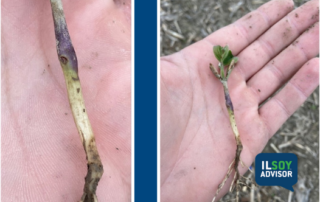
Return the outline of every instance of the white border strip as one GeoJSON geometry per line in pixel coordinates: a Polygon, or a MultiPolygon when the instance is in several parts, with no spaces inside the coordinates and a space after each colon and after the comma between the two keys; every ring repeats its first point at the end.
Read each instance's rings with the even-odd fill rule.
{"type": "MultiPolygon", "coordinates": [[[[2,163],[2,152],[1,154],[2,148],[2,135],[0,135],[0,159],[2,163]]],[[[1,176],[2,170],[0,165],[0,183],[2,186],[2,174],[1,176]]],[[[2,37],[2,25],[0,28],[0,37],[2,37]]],[[[0,95],[0,102],[2,105],[2,92],[0,95]]],[[[0,202],[2,197],[2,195],[1,190],[3,189],[0,189],[0,202]]],[[[0,19],[3,20],[1,19],[2,13],[2,9],[0,9],[0,19]]],[[[2,61],[2,53],[1,55],[0,53],[0,61],[2,61]]],[[[0,126],[0,131],[2,131],[2,125],[1,123],[0,126]]],[[[2,114],[2,106],[0,109],[0,113],[2,114]]],[[[2,124],[2,118],[1,117],[3,116],[0,116],[0,120],[2,124]]],[[[0,51],[2,51],[2,45],[1,43],[0,51]]],[[[0,88],[2,89],[1,83],[2,83],[1,81],[0,83],[0,88]]],[[[1,71],[3,67],[4,68],[3,66],[2,68],[2,62],[1,63],[1,71]]],[[[2,79],[2,73],[1,75],[1,80],[2,82],[3,77],[2,79]]],[[[3,2],[0,0],[0,4],[1,3],[3,2]]]]}
{"type": "Polygon", "coordinates": [[[134,0],[131,0],[131,202],[134,202],[135,194],[135,181],[134,174],[135,160],[134,156],[135,152],[134,145],[134,136],[135,138],[134,131],[134,116],[135,112],[134,107],[134,81],[134,60],[134,49],[135,45],[134,44],[134,38],[135,28],[134,24],[135,20],[134,10],[134,0]]]}

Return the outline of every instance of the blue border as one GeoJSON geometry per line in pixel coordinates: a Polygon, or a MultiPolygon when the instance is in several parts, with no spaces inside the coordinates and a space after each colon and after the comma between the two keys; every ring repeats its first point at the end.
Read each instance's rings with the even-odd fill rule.
{"type": "Polygon", "coordinates": [[[144,1],[142,0],[137,0],[135,3],[135,31],[134,40],[135,74],[135,90],[135,112],[134,116],[135,120],[135,174],[135,199],[136,202],[145,201],[152,202],[157,200],[157,0],[144,1]]]}

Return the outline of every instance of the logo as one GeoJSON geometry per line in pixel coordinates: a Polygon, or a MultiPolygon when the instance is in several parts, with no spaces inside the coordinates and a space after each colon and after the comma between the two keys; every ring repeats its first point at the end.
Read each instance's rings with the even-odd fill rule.
{"type": "Polygon", "coordinates": [[[258,185],[263,186],[281,186],[293,192],[294,191],[292,186],[297,183],[298,170],[297,169],[297,156],[292,153],[261,153],[256,156],[255,163],[255,180],[258,185]]]}

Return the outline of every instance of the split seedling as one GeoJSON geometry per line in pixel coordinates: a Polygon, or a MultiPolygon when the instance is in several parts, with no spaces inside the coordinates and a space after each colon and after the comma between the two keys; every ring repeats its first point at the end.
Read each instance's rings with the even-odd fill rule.
{"type": "Polygon", "coordinates": [[[219,185],[215,195],[212,202],[214,202],[217,196],[227,180],[230,176],[233,171],[235,172],[232,183],[230,187],[230,191],[231,193],[235,185],[236,187],[236,201],[238,202],[239,198],[240,186],[242,185],[249,186],[244,182],[240,180],[247,179],[240,175],[238,167],[239,162],[244,166],[245,166],[240,157],[243,146],[241,142],[240,135],[236,124],[233,105],[230,96],[227,82],[230,75],[235,65],[238,61],[238,58],[233,56],[232,52],[229,50],[228,46],[223,47],[219,46],[214,46],[213,51],[215,56],[219,62],[218,66],[218,70],[210,63],[210,68],[213,74],[219,79],[223,86],[225,98],[225,101],[229,117],[230,122],[235,138],[237,147],[236,150],[235,158],[230,164],[226,175],[222,182],[219,185]]]}
{"type": "Polygon", "coordinates": [[[70,105],[77,128],[81,138],[84,149],[86,153],[88,171],[85,180],[84,192],[80,202],[97,202],[96,190],[99,181],[103,173],[103,167],[96,146],[95,139],[85,107],[81,89],[80,80],[78,74],[78,67],[76,54],[71,41],[68,31],[61,0],[51,0],[51,5],[53,16],[57,50],[58,56],[63,72],[66,83],[69,100],[70,105]]]}

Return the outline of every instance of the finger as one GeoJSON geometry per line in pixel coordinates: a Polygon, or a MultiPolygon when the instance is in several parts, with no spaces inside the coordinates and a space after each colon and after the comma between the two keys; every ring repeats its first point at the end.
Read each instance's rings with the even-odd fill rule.
{"type": "MultiPolygon", "coordinates": [[[[293,9],[293,4],[292,0],[273,0],[263,5],[256,10],[251,12],[243,17],[232,24],[221,29],[215,32],[199,42],[194,44],[183,50],[184,55],[192,55],[192,58],[199,58],[197,66],[201,66],[205,65],[206,69],[208,65],[212,60],[212,55],[206,56],[208,54],[208,50],[212,50],[213,45],[219,45],[223,46],[228,45],[232,51],[234,55],[236,55],[264,32],[271,26],[282,18],[293,9]],[[253,26],[255,27],[255,29],[249,28],[253,26]]],[[[191,58],[187,56],[186,58],[191,58]]]]}
{"type": "Polygon", "coordinates": [[[302,35],[287,48],[266,65],[265,67],[256,74],[248,81],[247,85],[255,91],[259,98],[259,104],[266,99],[286,82],[293,74],[297,72],[302,65],[312,58],[316,56],[319,52],[319,46],[314,44],[319,44],[319,23],[316,23],[315,25],[302,35]]]}
{"type": "MultiPolygon", "coordinates": [[[[285,17],[277,23],[264,34],[260,37],[247,48],[238,55],[240,59],[236,69],[240,69],[244,76],[246,80],[256,73],[261,68],[284,48],[294,40],[304,31],[313,24],[318,21],[318,0],[313,0],[306,3],[300,7],[295,10],[291,12],[285,17]]],[[[253,26],[252,29],[256,29],[253,26]]]]}
{"type": "Polygon", "coordinates": [[[211,43],[217,45],[228,45],[235,55],[251,43],[271,26],[278,21],[293,9],[293,2],[290,0],[275,0],[267,3],[263,5],[256,10],[249,13],[238,20],[232,24],[226,27],[219,30],[205,39],[211,43]]]}
{"type": "Polygon", "coordinates": [[[272,98],[264,105],[259,109],[260,116],[264,121],[269,130],[270,138],[281,126],[299,107],[315,89],[319,83],[319,58],[313,58],[304,65],[293,77],[279,93],[272,98]]]}

